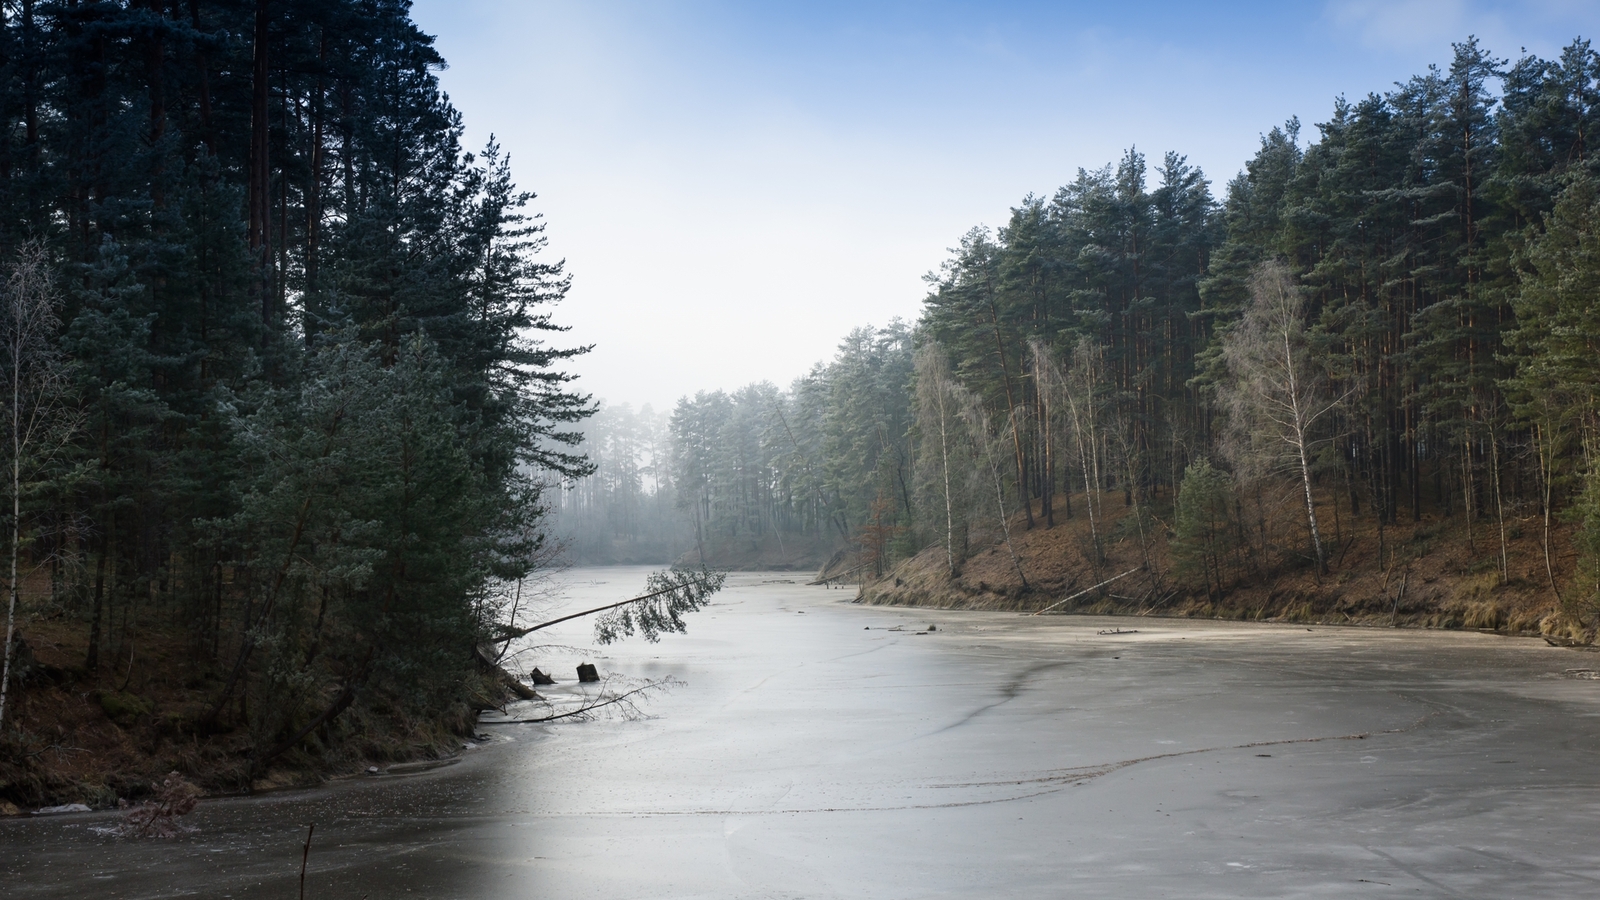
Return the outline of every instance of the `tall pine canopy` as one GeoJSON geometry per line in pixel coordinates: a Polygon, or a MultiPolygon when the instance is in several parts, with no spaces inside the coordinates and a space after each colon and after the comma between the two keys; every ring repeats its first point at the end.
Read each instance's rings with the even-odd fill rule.
{"type": "MultiPolygon", "coordinates": [[[[575,425],[593,410],[562,368],[577,353],[552,316],[569,283],[561,264],[541,258],[544,226],[510,176],[509,153],[493,140],[477,154],[461,147],[462,118],[437,83],[444,60],[410,18],[407,0],[28,0],[0,5],[0,264],[12,268],[27,247],[45,247],[59,310],[58,369],[68,383],[73,427],[63,446],[33,449],[17,487],[24,624],[16,652],[42,627],[79,641],[82,689],[102,692],[109,715],[162,676],[183,683],[187,698],[161,739],[212,747],[210,768],[242,783],[287,754],[337,753],[358,733],[423,739],[442,723],[470,723],[470,707],[489,701],[474,650],[498,614],[496,584],[526,576],[542,553],[542,474],[587,475],[575,425]]],[[[0,725],[11,744],[26,743],[30,692],[23,691],[0,725]]],[[[19,684],[43,677],[18,663],[19,684]]]]}

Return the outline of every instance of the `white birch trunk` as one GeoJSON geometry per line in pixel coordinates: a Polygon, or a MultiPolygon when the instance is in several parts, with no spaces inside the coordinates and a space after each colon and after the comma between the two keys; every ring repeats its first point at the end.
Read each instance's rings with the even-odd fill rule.
{"type": "Polygon", "coordinates": [[[956,571],[953,552],[953,539],[954,535],[948,445],[948,430],[945,391],[945,385],[936,385],[938,399],[941,457],[941,463],[947,524],[946,548],[947,552],[947,565],[950,576],[954,578],[956,571]]]}

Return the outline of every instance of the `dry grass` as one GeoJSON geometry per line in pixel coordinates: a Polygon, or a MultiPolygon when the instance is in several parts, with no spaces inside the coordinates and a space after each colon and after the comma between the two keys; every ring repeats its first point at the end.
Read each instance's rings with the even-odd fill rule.
{"type": "MultiPolygon", "coordinates": [[[[1498,530],[1480,520],[1469,546],[1463,518],[1425,509],[1420,521],[1403,520],[1380,531],[1371,516],[1332,515],[1334,497],[1321,497],[1323,526],[1329,533],[1330,572],[1320,579],[1292,547],[1276,547],[1252,568],[1236,558],[1226,570],[1226,589],[1214,596],[1174,575],[1168,543],[1168,510],[1156,507],[1142,543],[1120,493],[1102,497],[1107,519],[1101,531],[1113,534],[1103,563],[1094,566],[1081,495],[1073,499],[1080,515],[1068,521],[1058,514],[1055,528],[1027,527],[1020,513],[1010,526],[1028,584],[1023,586],[997,534],[977,542],[955,579],[948,575],[943,545],[932,546],[861,589],[862,602],[873,604],[1007,610],[1036,610],[1130,568],[1146,566],[1138,573],[1062,606],[1061,612],[1136,615],[1166,615],[1260,621],[1482,629],[1510,633],[1547,633],[1581,641],[1593,636],[1593,627],[1560,610],[1544,567],[1540,524],[1532,518],[1508,522],[1508,577],[1501,577],[1498,530]]],[[[1283,509],[1270,516],[1266,531],[1293,544],[1306,527],[1295,509],[1283,509]]],[[[1552,538],[1556,582],[1565,585],[1575,564],[1565,526],[1552,538]]]]}

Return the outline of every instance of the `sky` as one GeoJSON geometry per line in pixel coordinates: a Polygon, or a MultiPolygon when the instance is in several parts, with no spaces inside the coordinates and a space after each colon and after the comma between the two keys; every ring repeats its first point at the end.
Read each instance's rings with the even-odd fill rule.
{"type": "Polygon", "coordinates": [[[1355,99],[1449,62],[1452,42],[1474,35],[1498,57],[1554,56],[1575,38],[1600,34],[1600,2],[1589,0],[1347,0],[1259,2],[699,2],[602,0],[414,0],[413,17],[449,61],[440,81],[465,119],[469,149],[495,136],[511,155],[514,175],[548,225],[546,256],[565,260],[573,285],[554,318],[571,329],[551,342],[594,347],[570,365],[578,388],[612,404],[669,408],[681,396],[766,380],[784,387],[828,356],[851,328],[917,317],[929,274],[973,226],[1001,226],[1025,195],[1049,195],[1083,168],[1099,168],[1134,147],[1153,163],[1174,150],[1204,170],[1219,198],[1269,129],[1297,115],[1310,141],[1340,94],[1355,99]]]}

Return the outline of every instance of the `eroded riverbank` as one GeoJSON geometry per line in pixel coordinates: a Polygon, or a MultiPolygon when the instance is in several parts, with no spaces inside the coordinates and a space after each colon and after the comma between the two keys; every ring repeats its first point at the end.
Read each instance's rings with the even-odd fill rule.
{"type": "MultiPolygon", "coordinates": [[[[342,783],[323,791],[206,802],[189,820],[197,831],[171,842],[122,841],[98,833],[109,813],[0,822],[0,864],[10,897],[294,897],[305,822],[317,822],[306,897],[811,897],[1040,896],[1117,897],[1580,896],[1600,882],[1600,852],[1587,837],[1600,803],[1600,683],[1568,676],[1594,658],[1525,640],[1466,633],[1432,633],[869,608],[847,604],[853,593],[806,586],[791,574],[740,574],[682,636],[606,648],[601,671],[686,683],[649,701],[650,720],[497,727],[495,740],[435,773],[342,783]]],[[[575,570],[572,606],[637,588],[644,569],[575,570]]],[[[581,647],[590,640],[583,622],[542,640],[581,647]]],[[[565,681],[581,653],[542,655],[565,681]]]]}

